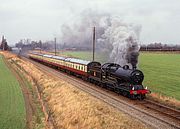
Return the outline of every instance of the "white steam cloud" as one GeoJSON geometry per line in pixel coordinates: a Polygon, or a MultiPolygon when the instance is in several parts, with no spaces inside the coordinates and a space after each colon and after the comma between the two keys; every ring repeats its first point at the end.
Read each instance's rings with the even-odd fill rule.
{"type": "Polygon", "coordinates": [[[82,13],[81,17],[80,22],[70,26],[71,25],[65,25],[65,23],[62,27],[62,39],[65,44],[71,46],[71,47],[92,48],[92,27],[95,26],[96,28],[96,39],[97,41],[96,46],[96,50],[105,50],[109,53],[109,57],[108,61],[111,62],[120,64],[121,66],[128,65],[132,68],[135,68],[138,62],[139,49],[140,49],[139,41],[139,37],[141,29],[141,26],[124,22],[120,17],[116,16],[112,16],[108,14],[100,14],[94,11],[88,10],[87,10],[82,13]]]}

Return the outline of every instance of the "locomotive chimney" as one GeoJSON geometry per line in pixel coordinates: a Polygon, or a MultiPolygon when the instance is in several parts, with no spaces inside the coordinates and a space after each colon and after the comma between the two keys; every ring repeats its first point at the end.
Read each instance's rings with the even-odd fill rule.
{"type": "Polygon", "coordinates": [[[137,67],[135,66],[137,65],[134,65],[132,67],[134,71],[137,67]]]}
{"type": "Polygon", "coordinates": [[[138,59],[139,53],[137,52],[131,52],[130,55],[129,63],[130,62],[132,66],[132,69],[136,69],[137,67],[138,59]]]}

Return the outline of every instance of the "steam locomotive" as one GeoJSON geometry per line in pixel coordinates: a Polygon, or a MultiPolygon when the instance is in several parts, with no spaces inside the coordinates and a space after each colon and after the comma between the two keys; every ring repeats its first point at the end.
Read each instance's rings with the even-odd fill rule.
{"type": "Polygon", "coordinates": [[[69,58],[51,55],[32,52],[28,54],[30,58],[41,63],[43,63],[47,65],[58,69],[73,75],[83,78],[83,79],[96,84],[102,87],[110,89],[116,92],[132,99],[138,99],[143,100],[147,94],[151,92],[148,89],[143,87],[142,83],[144,79],[144,75],[141,71],[136,69],[137,68],[130,69],[128,65],[126,65],[122,67],[118,64],[112,63],[106,63],[102,65],[98,62],[92,61],[87,61],[79,59],[73,58],[69,58]]]}

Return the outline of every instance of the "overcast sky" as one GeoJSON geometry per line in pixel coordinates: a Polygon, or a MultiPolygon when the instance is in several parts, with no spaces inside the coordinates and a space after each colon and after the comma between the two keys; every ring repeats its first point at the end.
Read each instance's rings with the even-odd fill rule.
{"type": "Polygon", "coordinates": [[[140,39],[142,43],[157,42],[180,44],[180,0],[0,0],[0,36],[5,35],[9,44],[13,44],[24,38],[29,38],[33,40],[51,40],[55,36],[59,36],[61,31],[61,25],[65,23],[69,23],[76,22],[76,18],[83,10],[88,9],[92,9],[98,12],[102,12],[119,15],[123,19],[128,22],[130,22],[142,25],[142,30],[141,34],[140,39]]]}

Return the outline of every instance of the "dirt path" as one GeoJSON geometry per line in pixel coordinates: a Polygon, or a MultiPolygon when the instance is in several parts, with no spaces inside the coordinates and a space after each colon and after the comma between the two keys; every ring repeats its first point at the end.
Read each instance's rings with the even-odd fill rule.
{"type": "Polygon", "coordinates": [[[7,66],[13,74],[17,79],[21,87],[24,98],[26,111],[26,128],[28,129],[32,129],[33,127],[32,123],[33,117],[34,114],[35,116],[35,106],[33,104],[33,97],[31,93],[28,89],[27,83],[26,82],[24,78],[21,78],[23,77],[19,75],[20,73],[16,70],[18,69],[13,68],[11,64],[10,66],[10,64],[4,57],[4,61],[7,66]]]}

